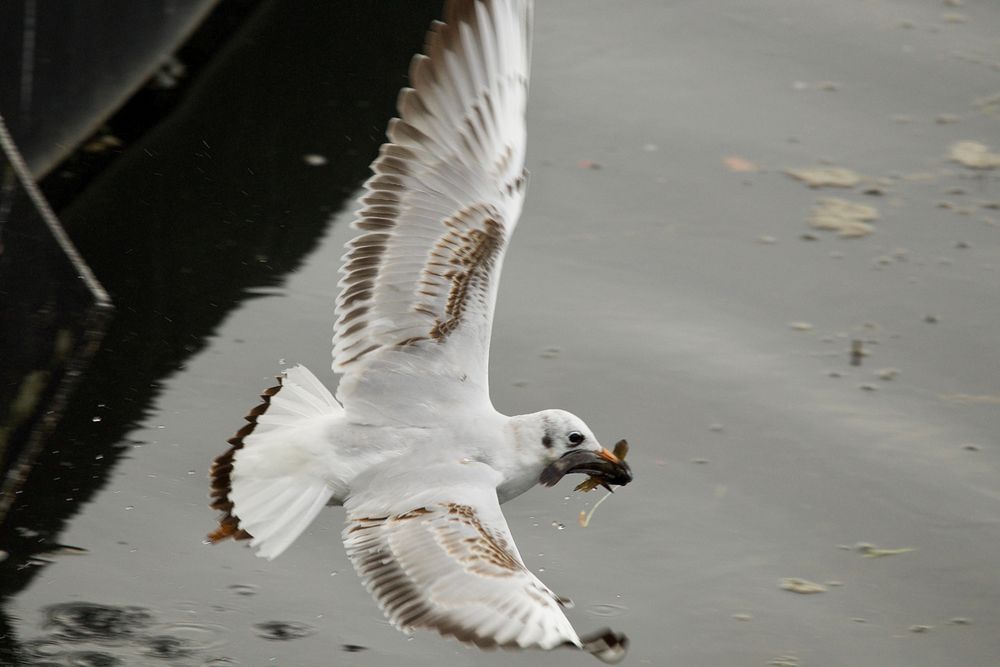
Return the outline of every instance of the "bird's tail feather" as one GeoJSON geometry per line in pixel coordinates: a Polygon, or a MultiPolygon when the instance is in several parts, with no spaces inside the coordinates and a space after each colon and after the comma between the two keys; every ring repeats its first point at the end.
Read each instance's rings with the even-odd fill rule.
{"type": "Polygon", "coordinates": [[[304,366],[296,366],[286,370],[278,378],[278,384],[261,394],[262,402],[246,416],[247,423],[229,442],[232,448],[215,460],[212,469],[212,506],[224,512],[218,529],[208,536],[215,543],[225,538],[250,539],[259,556],[272,559],[279,555],[302,533],[331,498],[334,491],[323,478],[321,462],[325,444],[309,429],[310,425],[342,413],[342,408],[322,383],[304,366]]]}

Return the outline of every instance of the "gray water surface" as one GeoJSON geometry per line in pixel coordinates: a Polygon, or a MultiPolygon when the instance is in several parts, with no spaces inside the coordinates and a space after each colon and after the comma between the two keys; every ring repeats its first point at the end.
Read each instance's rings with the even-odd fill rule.
{"type": "MultiPolygon", "coordinates": [[[[570,480],[553,490],[535,489],[504,507],[526,564],[557,592],[576,601],[570,617],[581,633],[609,624],[633,640],[628,664],[730,666],[777,664],[826,667],[996,665],[1000,655],[1000,469],[1000,184],[995,171],[976,171],[946,159],[951,143],[967,140],[1000,146],[997,94],[1000,90],[1000,5],[855,0],[840,3],[546,0],[538,5],[529,123],[531,185],[522,220],[507,257],[494,330],[491,375],[494,404],[508,414],[561,406],[583,416],[606,445],[627,436],[637,480],[600,506],[586,529],[576,519],[603,495],[573,493],[570,480]],[[805,224],[816,198],[840,197],[879,209],[872,236],[847,240],[805,224]],[[782,172],[824,161],[854,170],[866,178],[856,187],[812,189],[782,172]],[[779,587],[790,576],[822,584],[826,592],[802,595],[779,587]],[[737,156],[759,170],[735,172],[724,160],[737,156]],[[860,340],[868,355],[851,366],[851,340],[860,340]],[[870,558],[858,542],[900,553],[870,558]],[[879,178],[882,195],[863,194],[879,178]]],[[[340,542],[341,509],[330,509],[287,553],[269,563],[242,547],[201,543],[215,518],[206,501],[208,466],[282,364],[304,363],[329,382],[329,341],[336,273],[351,206],[286,280],[254,288],[179,368],[162,379],[154,403],[119,443],[125,451],[106,484],[67,526],[59,541],[87,549],[84,555],[59,555],[12,602],[19,638],[44,654],[94,649],[133,665],[414,665],[587,664],[591,659],[574,653],[483,653],[423,632],[410,639],[390,628],[351,570],[340,542]],[[72,615],[71,601],[133,608],[133,632],[90,642],[44,620],[72,615]],[[164,658],[157,636],[179,638],[174,658],[164,658]]]]}

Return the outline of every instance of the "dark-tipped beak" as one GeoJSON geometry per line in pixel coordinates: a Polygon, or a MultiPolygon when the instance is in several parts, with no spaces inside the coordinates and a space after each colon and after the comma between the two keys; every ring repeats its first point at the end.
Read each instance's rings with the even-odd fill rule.
{"type": "Polygon", "coordinates": [[[629,465],[623,460],[607,449],[599,450],[580,450],[568,452],[545,468],[542,473],[539,480],[541,484],[551,487],[557,483],[566,475],[572,473],[582,473],[598,479],[604,485],[615,485],[622,486],[627,484],[634,479],[629,465]]]}

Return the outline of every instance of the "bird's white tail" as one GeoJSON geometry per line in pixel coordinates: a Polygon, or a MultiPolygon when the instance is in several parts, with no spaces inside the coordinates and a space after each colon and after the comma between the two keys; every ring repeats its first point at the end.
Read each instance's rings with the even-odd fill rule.
{"type": "Polygon", "coordinates": [[[332,497],[334,490],[323,477],[323,456],[327,445],[320,437],[320,425],[344,411],[322,383],[304,366],[295,366],[284,371],[278,378],[278,385],[267,390],[260,397],[264,400],[246,416],[248,423],[229,441],[231,448],[215,460],[212,469],[212,507],[224,512],[218,529],[208,536],[213,543],[226,538],[250,539],[259,556],[273,559],[285,550],[307,527],[332,497]]]}

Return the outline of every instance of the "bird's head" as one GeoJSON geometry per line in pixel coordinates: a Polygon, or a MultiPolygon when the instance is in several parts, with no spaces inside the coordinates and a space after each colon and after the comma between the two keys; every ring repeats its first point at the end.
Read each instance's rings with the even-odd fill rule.
{"type": "Polygon", "coordinates": [[[579,417],[562,410],[547,410],[532,415],[537,426],[530,430],[537,440],[528,447],[535,447],[544,465],[538,481],[545,486],[553,486],[569,473],[581,473],[589,475],[610,490],[610,485],[625,485],[632,481],[633,477],[629,465],[619,456],[603,447],[586,424],[579,417]]]}

